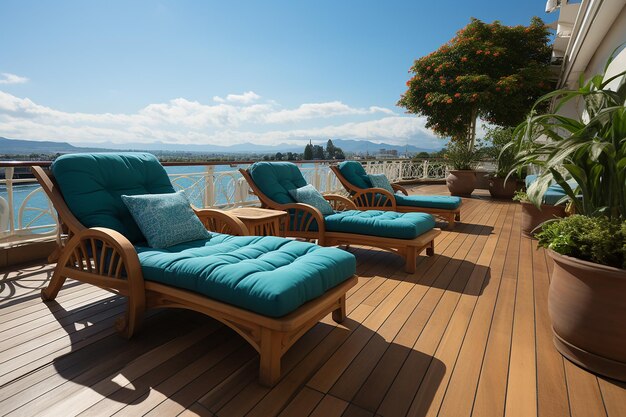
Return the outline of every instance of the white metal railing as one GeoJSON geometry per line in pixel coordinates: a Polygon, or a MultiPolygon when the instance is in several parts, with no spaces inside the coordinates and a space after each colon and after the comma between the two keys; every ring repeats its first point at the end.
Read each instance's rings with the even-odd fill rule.
{"type": "MultiPolygon", "coordinates": [[[[0,179],[0,247],[26,241],[57,236],[58,226],[57,217],[52,205],[43,191],[33,178],[14,178],[14,168],[0,162],[0,172],[4,171],[4,178],[0,179]]],[[[183,166],[167,166],[171,180],[176,189],[183,189],[196,207],[230,208],[249,205],[259,205],[258,199],[253,195],[237,168],[247,166],[229,163],[201,166],[191,164],[183,166]]],[[[441,160],[430,160],[414,161],[406,160],[371,160],[361,161],[367,173],[384,173],[391,181],[425,179],[443,179],[447,174],[446,163],[441,160]]],[[[344,191],[336,177],[329,168],[330,161],[302,162],[298,163],[306,180],[323,193],[343,193],[344,191]]]]}

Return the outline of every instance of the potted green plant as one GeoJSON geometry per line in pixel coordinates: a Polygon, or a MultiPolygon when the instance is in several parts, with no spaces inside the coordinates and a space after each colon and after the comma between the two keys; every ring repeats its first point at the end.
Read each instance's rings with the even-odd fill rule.
{"type": "Polygon", "coordinates": [[[490,145],[485,148],[485,156],[496,161],[496,165],[495,172],[489,176],[489,192],[493,198],[504,199],[511,199],[519,188],[517,175],[512,175],[507,178],[508,174],[511,170],[515,162],[515,153],[513,148],[505,146],[514,140],[514,127],[494,127],[487,130],[484,140],[490,145]]]}
{"type": "Polygon", "coordinates": [[[446,178],[446,183],[451,195],[458,196],[470,196],[475,189],[476,181],[476,173],[474,170],[479,160],[482,153],[479,143],[472,147],[470,143],[459,141],[450,141],[446,147],[444,155],[449,168],[449,172],[446,178]]]}
{"type": "Polygon", "coordinates": [[[530,201],[526,192],[521,190],[518,190],[514,192],[513,200],[518,201],[521,205],[521,210],[522,214],[521,219],[521,226],[522,232],[526,237],[531,237],[542,230],[542,224],[548,221],[565,217],[566,212],[565,207],[563,204],[555,205],[543,204],[539,207],[537,207],[530,201]]]}
{"type": "Polygon", "coordinates": [[[543,195],[553,181],[561,186],[571,201],[576,216],[557,220],[545,225],[538,237],[540,246],[545,247],[554,262],[548,301],[556,348],[568,359],[596,373],[626,381],[626,264],[624,264],[626,235],[626,87],[623,78],[615,90],[608,89],[609,83],[624,76],[626,71],[607,79],[602,75],[596,75],[585,83],[582,77],[578,90],[560,90],[550,93],[539,99],[538,104],[555,99],[554,113],[538,115],[533,111],[517,130],[518,136],[514,146],[517,152],[516,167],[535,164],[542,172],[528,190],[528,199],[537,207],[541,205],[543,195]],[[559,113],[559,109],[572,100],[578,100],[585,108],[579,118],[568,118],[559,113]],[[574,188],[563,173],[572,177],[578,183],[574,188]]]}

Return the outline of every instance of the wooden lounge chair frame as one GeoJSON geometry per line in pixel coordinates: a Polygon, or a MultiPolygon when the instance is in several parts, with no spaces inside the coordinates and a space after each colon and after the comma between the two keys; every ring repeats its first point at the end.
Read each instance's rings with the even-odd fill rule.
{"type": "MultiPolygon", "coordinates": [[[[421,212],[428,213],[441,218],[447,222],[450,228],[454,227],[456,221],[460,221],[460,206],[453,210],[446,209],[396,205],[395,196],[387,190],[374,187],[365,189],[356,187],[345,178],[337,165],[332,165],[330,168],[350,195],[351,199],[360,210],[387,210],[399,212],[421,212]]],[[[394,192],[401,191],[405,196],[409,196],[407,190],[399,184],[391,183],[394,192]]]]}
{"type": "MultiPolygon", "coordinates": [[[[342,322],[346,316],[346,292],[357,283],[357,277],[353,276],[316,299],[310,301],[289,314],[279,318],[269,317],[214,300],[189,291],[154,282],[144,280],[136,250],[128,239],[114,230],[100,227],[86,228],[70,211],[52,176],[41,167],[33,167],[33,172],[55,208],[68,238],[56,254],[57,264],[49,284],[40,294],[44,301],[54,300],[67,278],[95,285],[119,295],[127,297],[126,313],[116,321],[116,330],[129,339],[140,327],[144,313],[147,309],[169,307],[191,309],[210,316],[236,331],[260,353],[259,383],[268,386],[274,386],[280,378],[281,357],[293,344],[323,317],[332,312],[333,321],[342,322]]],[[[248,229],[238,218],[221,211],[209,209],[194,210],[208,230],[235,235],[248,235],[248,229]]]]}
{"type": "MultiPolygon", "coordinates": [[[[251,188],[253,193],[258,197],[263,208],[287,211],[294,220],[290,222],[289,217],[283,225],[285,236],[317,241],[320,246],[333,246],[354,244],[377,247],[400,255],[405,261],[405,272],[413,274],[416,269],[416,257],[425,249],[428,256],[434,255],[435,244],[434,239],[441,233],[440,229],[435,228],[413,239],[406,239],[382,237],[352,233],[326,231],[324,217],[318,209],[310,205],[300,203],[280,204],[267,197],[258,187],[247,170],[239,169],[241,173],[251,188]]],[[[359,210],[354,202],[344,196],[328,194],[323,196],[336,211],[347,210],[359,210]]]]}

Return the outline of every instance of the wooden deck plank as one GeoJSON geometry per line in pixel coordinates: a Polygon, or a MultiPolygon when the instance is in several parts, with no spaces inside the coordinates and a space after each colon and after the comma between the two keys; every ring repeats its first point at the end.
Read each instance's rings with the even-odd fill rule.
{"type": "MultiPolygon", "coordinates": [[[[350,401],[365,382],[384,354],[393,342],[402,327],[406,322],[413,311],[419,304],[426,291],[424,285],[414,285],[409,291],[407,296],[394,312],[390,315],[385,325],[378,330],[378,337],[372,339],[335,384],[330,393],[342,399],[350,401]]],[[[472,242],[466,242],[466,246],[471,247],[471,251],[476,254],[480,253],[481,244],[472,244],[472,242]]],[[[464,274],[461,267],[456,273],[464,274]]]]}
{"type": "Polygon", "coordinates": [[[537,382],[538,416],[543,417],[555,417],[570,416],[569,400],[565,381],[564,360],[554,347],[552,329],[548,312],[548,304],[549,272],[545,257],[545,250],[537,248],[537,242],[533,240],[533,274],[535,286],[535,319],[537,363],[537,382]]]}
{"type": "MultiPolygon", "coordinates": [[[[464,245],[463,239],[456,239],[460,243],[451,261],[438,277],[448,283],[444,285],[435,285],[431,287],[423,301],[430,297],[434,298],[432,313],[418,338],[377,410],[378,414],[386,416],[406,415],[426,373],[431,369],[432,374],[437,376],[436,381],[440,381],[446,371],[445,366],[440,360],[434,357],[435,352],[439,345],[459,300],[460,294],[467,283],[469,274],[457,273],[460,268],[471,264],[463,262],[472,249],[472,244],[464,245]]],[[[471,228],[474,233],[480,231],[483,225],[479,223],[471,228]]],[[[471,244],[481,234],[471,234],[471,244]]],[[[430,403],[430,398],[426,401],[430,403]]]]}
{"type": "Polygon", "coordinates": [[[349,405],[348,402],[327,394],[324,397],[310,415],[310,417],[340,417],[349,405]]]}
{"type": "MultiPolygon", "coordinates": [[[[354,403],[367,410],[373,411],[377,409],[384,398],[389,388],[393,383],[411,349],[417,340],[435,307],[436,298],[432,298],[422,301],[423,296],[431,286],[437,285],[437,278],[447,263],[437,261],[433,262],[432,267],[424,271],[418,271],[419,278],[417,287],[420,295],[415,298],[420,304],[413,312],[391,345],[386,351],[368,378],[363,384],[353,400],[354,403]]],[[[447,247],[440,255],[450,258],[458,247],[447,247]]],[[[456,238],[458,230],[447,235],[456,238]]]]}
{"type": "MultiPolygon", "coordinates": [[[[618,417],[626,414],[626,384],[596,377],[564,359],[554,348],[546,301],[552,262],[535,241],[521,236],[519,204],[490,200],[480,189],[476,198],[464,199],[462,221],[436,238],[436,256],[418,256],[416,274],[404,273],[400,257],[369,247],[350,247],[357,258],[358,284],[348,292],[348,320],[339,326],[326,316],[289,350],[282,360],[284,378],[272,390],[257,384],[258,356],[237,334],[211,319],[194,312],[171,310],[149,312],[143,331],[129,342],[114,333],[112,322],[123,309],[122,299],[95,287],[68,281],[54,303],[42,304],[38,291],[49,279],[53,265],[37,265],[0,272],[0,375],[0,415],[97,415],[272,416],[279,415],[408,416],[601,416],[618,417]]],[[[445,187],[430,184],[410,190],[422,194],[445,194],[445,187]]]]}
{"type": "Polygon", "coordinates": [[[520,248],[520,259],[517,280],[513,329],[505,410],[505,417],[537,417],[537,402],[536,387],[537,381],[536,368],[534,298],[534,292],[532,266],[532,248],[531,239],[523,237],[520,248]]]}
{"type": "Polygon", "coordinates": [[[309,415],[317,406],[324,397],[324,395],[318,391],[309,388],[305,386],[287,406],[279,415],[279,417],[299,417],[309,415]]]}
{"type": "Polygon", "coordinates": [[[598,378],[599,385],[608,416],[611,417],[626,416],[626,383],[622,382],[621,383],[616,381],[603,378],[598,378]]]}
{"type": "Polygon", "coordinates": [[[598,417],[607,416],[607,413],[598,383],[598,378],[572,363],[566,360],[564,361],[571,412],[572,417],[598,417]]]}
{"type": "Polygon", "coordinates": [[[520,213],[516,210],[507,254],[502,275],[502,279],[499,292],[481,372],[472,415],[489,417],[497,415],[503,415],[504,411],[510,354],[513,320],[515,305],[515,295],[517,280],[517,273],[519,262],[519,251],[521,235],[520,226],[520,213]]]}
{"type": "MultiPolygon", "coordinates": [[[[485,286],[489,284],[489,266],[498,242],[498,235],[494,233],[489,235],[484,234],[479,237],[466,258],[467,263],[462,266],[468,270],[463,272],[469,276],[467,283],[461,294],[452,318],[434,356],[442,363],[443,367],[434,366],[429,368],[412,403],[407,415],[412,416],[432,416],[437,415],[444,397],[449,382],[454,370],[461,346],[465,339],[478,300],[484,296],[485,286]],[[446,369],[445,373],[441,374],[441,368],[446,369]]],[[[506,211],[505,207],[500,207],[488,221],[486,230],[499,228],[506,221],[506,211]]]]}
{"type": "Polygon", "coordinates": [[[506,256],[512,223],[511,218],[514,211],[510,205],[505,212],[505,220],[501,227],[496,226],[495,230],[498,240],[489,266],[488,275],[482,294],[478,300],[456,362],[439,409],[439,415],[446,416],[467,416],[471,414],[476,388],[478,381],[496,301],[500,285],[501,277],[506,256]]]}

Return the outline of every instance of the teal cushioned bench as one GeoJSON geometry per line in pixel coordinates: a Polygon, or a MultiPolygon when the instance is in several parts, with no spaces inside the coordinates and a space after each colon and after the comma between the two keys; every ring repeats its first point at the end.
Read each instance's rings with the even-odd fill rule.
{"type": "MultiPolygon", "coordinates": [[[[402,239],[412,239],[434,228],[435,222],[431,215],[423,213],[399,213],[387,211],[371,210],[364,211],[350,210],[325,216],[325,223],[326,231],[333,232],[341,232],[402,239]]],[[[295,164],[288,162],[256,162],[249,169],[249,173],[257,186],[267,197],[280,204],[296,203],[289,194],[290,189],[301,187],[307,184],[299,169],[295,164]]],[[[315,223],[311,230],[317,230],[315,223]]]]}
{"type": "MultiPolygon", "coordinates": [[[[567,195],[564,190],[561,186],[555,183],[550,185],[544,194],[542,200],[542,204],[552,205],[556,205],[561,199],[567,195]]],[[[527,188],[533,183],[537,180],[538,175],[527,175],[525,179],[525,183],[527,188]]],[[[566,181],[573,191],[577,186],[577,182],[572,179],[566,181]]]]}
{"type": "Polygon", "coordinates": [[[274,237],[236,236],[213,234],[211,239],[184,243],[165,249],[158,249],[136,246],[143,273],[145,279],[193,291],[224,302],[271,317],[284,316],[303,304],[320,296],[355,273],[355,259],[352,254],[335,248],[324,248],[313,244],[274,237]]]}
{"type": "Polygon", "coordinates": [[[434,228],[435,226],[435,221],[432,215],[425,213],[401,213],[389,211],[369,210],[364,211],[350,210],[325,216],[325,225],[327,231],[337,232],[354,233],[367,235],[403,239],[412,239],[434,228]]]}
{"type": "Polygon", "coordinates": [[[460,206],[462,201],[460,197],[452,196],[426,195],[414,195],[406,196],[402,194],[395,194],[396,204],[400,206],[405,206],[429,208],[451,210],[455,210],[460,206]]]}
{"type": "Polygon", "coordinates": [[[122,200],[121,195],[173,193],[174,189],[164,168],[153,155],[147,153],[91,154],[70,154],[59,157],[52,165],[52,171],[68,206],[80,222],[87,227],[106,227],[121,233],[135,245],[145,279],[197,292],[211,298],[272,317],[285,315],[351,277],[355,272],[355,259],[353,255],[336,248],[322,248],[316,245],[272,237],[236,237],[214,234],[211,239],[184,243],[165,249],[146,248],[145,239],[122,200]]]}
{"type": "MultiPolygon", "coordinates": [[[[398,194],[394,194],[397,205],[402,206],[418,207],[439,209],[454,210],[458,208],[462,202],[461,198],[453,196],[421,195],[419,196],[415,195],[407,196],[398,194]]],[[[361,163],[354,161],[345,161],[338,164],[338,168],[347,181],[358,188],[365,189],[372,188],[372,185],[361,163]]]]}

